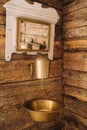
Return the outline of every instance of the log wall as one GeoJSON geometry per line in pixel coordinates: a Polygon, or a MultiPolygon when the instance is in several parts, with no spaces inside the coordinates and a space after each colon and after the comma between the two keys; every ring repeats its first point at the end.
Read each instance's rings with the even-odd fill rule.
{"type": "Polygon", "coordinates": [[[44,81],[44,86],[42,90],[41,87],[42,83],[41,81],[30,76],[30,70],[29,63],[37,57],[35,56],[29,56],[25,54],[13,54],[12,56],[12,60],[8,62],[5,61],[5,34],[6,36],[5,30],[6,24],[5,26],[6,20],[6,11],[3,6],[3,4],[9,0],[0,0],[0,130],[53,130],[58,129],[56,130],[61,130],[61,119],[62,121],[61,110],[56,121],[51,122],[47,123],[37,123],[30,119],[30,118],[27,111],[26,110],[23,106],[24,102],[25,102],[30,99],[37,98],[48,98],[57,100],[59,103],[61,107],[62,105],[62,27],[61,23],[62,16],[61,18],[62,13],[61,9],[62,5],[60,0],[51,1],[53,0],[43,0],[36,0],[36,1],[41,3],[45,6],[49,6],[49,5],[57,10],[60,16],[60,21],[57,23],[56,28],[55,35],[54,58],[50,65],[50,71],[49,78],[45,80],[44,81]]]}
{"type": "Polygon", "coordinates": [[[63,0],[63,37],[64,47],[63,60],[64,78],[64,88],[63,92],[64,98],[64,130],[87,130],[87,0],[63,0]]]}

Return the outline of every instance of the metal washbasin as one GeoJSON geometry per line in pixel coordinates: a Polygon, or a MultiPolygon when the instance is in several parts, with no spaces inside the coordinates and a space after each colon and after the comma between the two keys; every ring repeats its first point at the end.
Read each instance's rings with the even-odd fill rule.
{"type": "Polygon", "coordinates": [[[24,104],[26,105],[24,105],[29,112],[30,116],[34,121],[41,122],[47,122],[55,120],[58,116],[58,115],[60,108],[60,107],[57,101],[46,99],[32,99],[34,100],[26,101],[28,102],[24,104]]]}

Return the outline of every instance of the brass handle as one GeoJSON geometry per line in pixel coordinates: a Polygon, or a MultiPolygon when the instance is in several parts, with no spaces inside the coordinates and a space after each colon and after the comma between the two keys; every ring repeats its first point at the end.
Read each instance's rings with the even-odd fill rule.
{"type": "Polygon", "coordinates": [[[33,70],[34,62],[30,62],[29,65],[30,69],[30,73],[31,79],[33,77],[33,73],[34,69],[33,70]]]}
{"type": "Polygon", "coordinates": [[[33,77],[33,67],[34,63],[32,61],[31,63],[31,77],[33,77]]]}

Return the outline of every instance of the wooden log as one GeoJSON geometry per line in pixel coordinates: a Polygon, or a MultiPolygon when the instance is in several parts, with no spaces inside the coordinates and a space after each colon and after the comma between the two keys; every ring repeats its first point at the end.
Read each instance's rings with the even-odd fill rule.
{"type": "Polygon", "coordinates": [[[59,49],[56,47],[54,47],[54,51],[53,56],[54,59],[61,58],[62,60],[63,51],[62,47],[61,49],[59,49]]]}
{"type": "Polygon", "coordinates": [[[11,81],[9,82],[15,82],[20,81],[27,80],[31,79],[29,66],[29,62],[26,60],[27,61],[21,60],[17,61],[5,62],[4,61],[0,62],[0,73],[1,77],[0,75],[0,82],[2,83],[11,81]]]}
{"type": "MultiPolygon", "coordinates": [[[[66,110],[65,109],[63,113],[64,115],[64,120],[66,124],[67,122],[69,126],[73,126],[79,129],[80,130],[86,130],[87,128],[87,118],[84,118],[78,115],[66,110]]],[[[66,129],[65,128],[65,130],[66,130],[66,129]]],[[[69,128],[69,130],[70,130],[70,129],[69,128]]]]}
{"type": "Polygon", "coordinates": [[[3,110],[6,109],[10,110],[11,105],[12,106],[16,106],[15,105],[17,106],[19,104],[20,105],[27,101],[27,100],[39,98],[44,98],[42,99],[46,98],[50,98],[54,99],[54,95],[50,95],[53,97],[49,97],[45,91],[41,91],[37,92],[35,91],[31,91],[32,93],[29,92],[25,93],[23,94],[25,95],[16,95],[14,96],[13,94],[13,97],[9,96],[10,97],[5,96],[7,97],[0,97],[0,102],[1,102],[0,106],[1,110],[0,110],[3,114],[3,110]]]}
{"type": "Polygon", "coordinates": [[[80,129],[75,126],[66,122],[65,121],[64,126],[62,130],[78,130],[80,129]]]}
{"type": "MultiPolygon", "coordinates": [[[[61,80],[57,82],[57,84],[54,82],[53,85],[52,84],[48,87],[48,89],[47,89],[44,87],[45,89],[44,92],[45,92],[46,89],[46,93],[50,98],[52,97],[53,98],[54,95],[54,100],[57,100],[61,106],[62,105],[62,81],[61,80]],[[54,86],[54,87],[51,87],[51,86],[54,86]],[[50,87],[50,88],[49,88],[50,87]]],[[[44,86],[49,86],[44,84],[44,86]]],[[[50,83],[49,83],[50,84],[50,83]]]]}
{"type": "Polygon", "coordinates": [[[63,116],[64,114],[65,129],[63,130],[86,130],[87,128],[87,115],[86,117],[87,109],[86,111],[87,103],[87,88],[86,86],[87,82],[86,78],[87,76],[87,72],[86,63],[87,65],[86,58],[86,52],[87,46],[86,48],[87,42],[86,44],[87,37],[86,39],[87,33],[86,31],[87,27],[87,22],[86,18],[87,14],[86,13],[87,1],[85,0],[83,1],[79,0],[74,0],[69,2],[66,0],[65,1],[67,2],[64,4],[63,11],[63,30],[64,46],[65,52],[63,53],[64,55],[63,60],[64,58],[64,63],[63,61],[64,67],[64,90],[63,88],[64,94],[64,103],[65,107],[63,112],[64,112],[63,116]],[[67,51],[69,52],[66,52],[67,51]]]}
{"type": "Polygon", "coordinates": [[[44,80],[44,81],[43,85],[41,80],[37,81],[39,80],[24,82],[18,83],[8,84],[0,85],[0,108],[2,108],[2,110],[5,109],[9,109],[9,107],[14,106],[18,104],[22,105],[25,101],[33,98],[49,98],[58,97],[58,101],[60,101],[61,103],[62,99],[62,94],[61,96],[62,90],[62,80],[57,78],[56,79],[44,80]]]}
{"type": "MultiPolygon", "coordinates": [[[[82,101],[87,102],[87,89],[84,89],[77,87],[72,86],[64,85],[64,94],[67,95],[74,97],[82,101]]],[[[86,104],[87,104],[87,103],[83,103],[86,104]]],[[[74,100],[74,99],[73,98],[73,100],[74,100]]]]}
{"type": "Polygon", "coordinates": [[[5,25],[6,19],[4,15],[0,14],[0,25],[5,25]]]}
{"type": "Polygon", "coordinates": [[[83,72],[78,71],[80,72],[74,71],[65,70],[64,73],[64,84],[65,84],[78,87],[81,88],[87,89],[87,73],[83,72]]]}
{"type": "Polygon", "coordinates": [[[64,55],[64,69],[74,70],[78,71],[82,71],[87,72],[87,53],[85,52],[70,52],[72,53],[68,52],[65,52],[64,55]]]}
{"type": "Polygon", "coordinates": [[[24,130],[30,130],[28,129],[33,130],[38,130],[38,125],[36,124],[32,126],[27,129],[24,130]]]}
{"type": "MultiPolygon", "coordinates": [[[[81,9],[73,11],[63,16],[63,20],[64,22],[76,19],[81,19],[85,17],[86,18],[87,17],[87,13],[85,12],[87,12],[87,8],[81,8],[81,9]],[[78,14],[78,15],[77,16],[77,14],[78,14]]],[[[84,2],[83,1],[83,3],[84,3],[84,2]]]]}
{"type": "Polygon", "coordinates": [[[83,26],[85,27],[73,28],[66,30],[64,30],[64,34],[63,35],[64,39],[76,38],[74,39],[79,38],[86,37],[87,35],[87,26],[83,26]]]}
{"type": "MultiPolygon", "coordinates": [[[[4,36],[0,36],[0,48],[6,48],[5,47],[5,37],[4,36]]],[[[1,49],[0,50],[1,52],[1,49]]]]}
{"type": "Polygon", "coordinates": [[[55,122],[49,122],[47,123],[43,123],[45,124],[39,123],[38,123],[37,127],[38,125],[38,129],[45,130],[49,130],[50,128],[55,126],[55,122]]]}
{"type": "MultiPolygon", "coordinates": [[[[30,80],[32,79],[31,75],[30,71],[31,72],[29,64],[32,60],[30,62],[27,58],[27,60],[18,60],[7,62],[3,62],[5,61],[0,62],[0,83],[12,82],[16,82],[30,80]]],[[[62,63],[62,60],[55,60],[50,63],[50,68],[49,77],[54,77],[63,75],[62,74],[62,65],[61,67],[62,63]]],[[[33,78],[34,80],[34,77],[33,78]]]]}
{"type": "Polygon", "coordinates": [[[67,2],[63,1],[63,3],[69,2],[67,3],[69,4],[66,4],[63,8],[63,13],[64,15],[73,11],[78,10],[82,8],[86,8],[87,6],[87,1],[85,0],[84,1],[80,0],[79,1],[77,0],[73,0],[70,2],[67,0],[65,1],[67,2]]]}
{"type": "Polygon", "coordinates": [[[0,25],[0,34],[1,36],[5,35],[5,26],[4,25],[0,25]]]}
{"type": "Polygon", "coordinates": [[[50,72],[48,73],[50,73],[49,77],[53,77],[54,76],[55,77],[59,75],[60,76],[62,76],[62,60],[60,59],[58,60],[54,60],[54,62],[51,62],[50,67],[50,72]]]}
{"type": "Polygon", "coordinates": [[[77,28],[87,26],[87,19],[85,17],[82,19],[77,19],[65,22],[63,25],[63,30],[65,30],[73,28],[77,28]]]}
{"type": "MultiPolygon", "coordinates": [[[[24,129],[22,130],[33,130],[29,127],[24,129]]],[[[36,130],[37,130],[37,129],[36,128],[36,130]]]]}
{"type": "Polygon", "coordinates": [[[5,15],[6,13],[6,11],[4,7],[2,6],[4,5],[3,0],[0,4],[0,14],[1,14],[5,15]]]}
{"type": "Polygon", "coordinates": [[[62,46],[62,41],[61,40],[59,41],[54,41],[54,47],[58,49],[62,49],[63,45],[62,46]]]}
{"type": "Polygon", "coordinates": [[[55,41],[54,44],[54,49],[53,56],[54,60],[56,58],[62,58],[62,54],[63,50],[62,43],[61,41],[55,41]]]}
{"type": "Polygon", "coordinates": [[[11,108],[3,113],[0,114],[0,130],[19,130],[23,129],[27,127],[29,127],[35,124],[35,122],[31,120],[28,112],[23,108],[18,109],[14,107],[15,108],[11,108]]]}
{"type": "Polygon", "coordinates": [[[87,102],[84,102],[76,99],[76,98],[68,96],[66,96],[65,95],[64,100],[65,109],[70,111],[76,114],[85,118],[87,118],[87,113],[86,115],[87,111],[87,102]]]}
{"type": "Polygon", "coordinates": [[[23,130],[38,130],[38,128],[37,124],[36,124],[32,125],[32,126],[25,129],[23,130]]]}
{"type": "Polygon", "coordinates": [[[86,39],[82,39],[78,40],[80,39],[74,40],[64,41],[64,49],[67,50],[71,50],[69,51],[75,50],[79,51],[80,50],[87,50],[87,39],[85,38],[86,39]]]}
{"type": "Polygon", "coordinates": [[[0,37],[0,59],[4,59],[5,55],[5,38],[2,34],[0,37]]]}

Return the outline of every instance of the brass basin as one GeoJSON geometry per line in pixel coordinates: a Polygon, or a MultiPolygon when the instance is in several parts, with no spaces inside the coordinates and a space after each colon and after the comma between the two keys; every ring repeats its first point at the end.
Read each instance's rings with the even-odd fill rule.
{"type": "Polygon", "coordinates": [[[59,105],[57,101],[45,99],[33,99],[35,100],[31,100],[26,103],[26,107],[29,112],[30,116],[34,121],[41,122],[48,122],[54,120],[58,117],[59,109],[59,105]]]}

